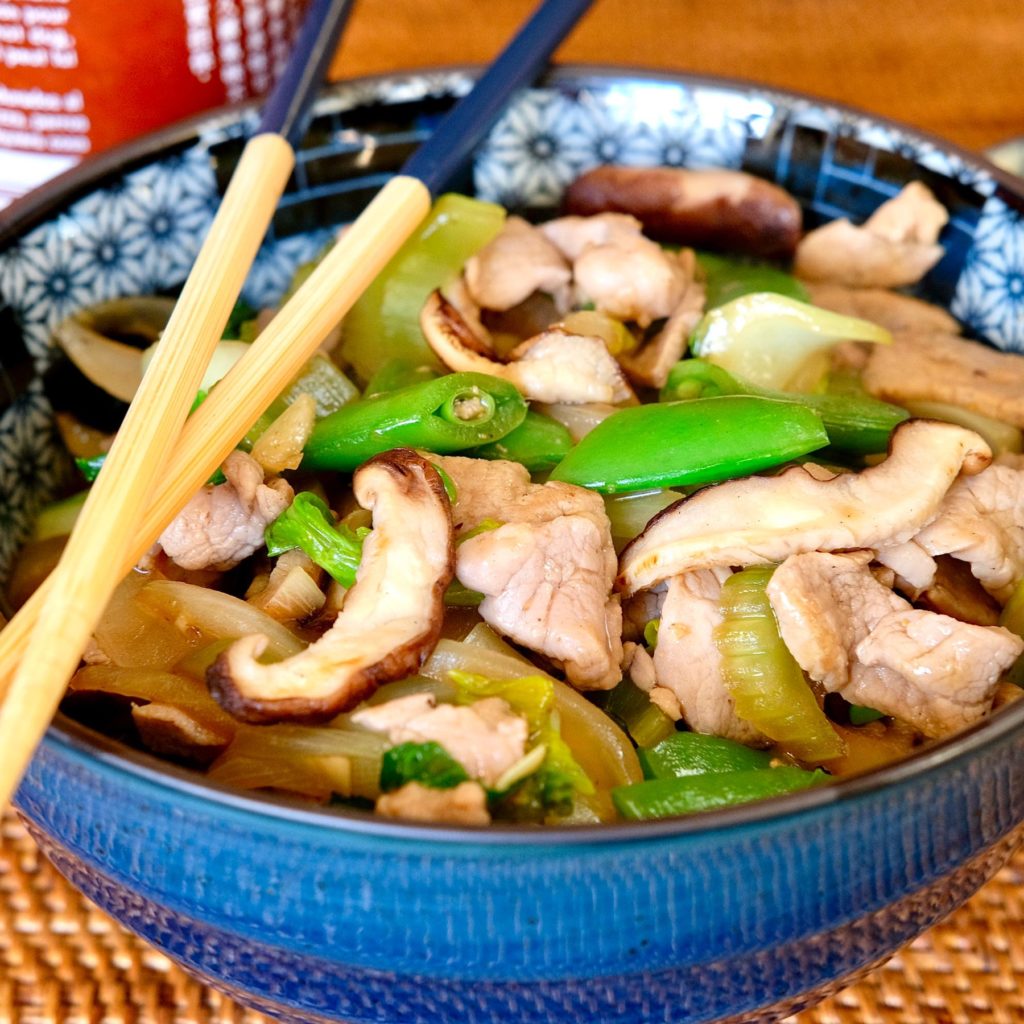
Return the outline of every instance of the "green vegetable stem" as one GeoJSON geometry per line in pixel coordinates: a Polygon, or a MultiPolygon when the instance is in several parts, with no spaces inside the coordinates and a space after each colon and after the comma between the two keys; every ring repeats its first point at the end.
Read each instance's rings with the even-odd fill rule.
{"type": "Polygon", "coordinates": [[[644,820],[668,817],[727,807],[806,789],[827,781],[829,777],[821,770],[807,771],[796,767],[785,766],[776,768],[759,768],[673,778],[660,778],[613,789],[612,795],[616,808],[623,817],[632,820],[644,820]]]}
{"type": "Polygon", "coordinates": [[[688,400],[725,395],[748,395],[798,403],[810,409],[820,417],[828,436],[830,446],[856,456],[886,451],[892,429],[910,416],[906,410],[865,396],[852,394],[814,394],[776,391],[745,384],[720,367],[700,358],[679,361],[673,368],[660,394],[660,401],[688,400]]]}
{"type": "Polygon", "coordinates": [[[799,666],[783,642],[766,590],[774,568],[770,566],[755,566],[733,574],[723,584],[720,602],[723,620],[712,633],[721,657],[721,678],[733,700],[736,714],[801,761],[815,762],[837,757],[843,753],[843,744],[820,707],[799,666]]]}
{"type": "Polygon", "coordinates": [[[610,691],[604,707],[605,712],[619,721],[634,741],[641,746],[652,746],[675,732],[675,723],[656,705],[650,699],[649,695],[626,678],[610,691]]]}
{"type": "Polygon", "coordinates": [[[551,478],[608,493],[714,482],[750,474],[814,451],[826,445],[829,439],[820,419],[812,410],[793,402],[746,396],[724,396],[699,400],[636,406],[619,410],[600,423],[573,448],[551,474],[551,478]]]}
{"type": "Polygon", "coordinates": [[[561,461],[573,446],[572,438],[567,429],[559,422],[547,416],[530,410],[521,424],[503,438],[472,450],[466,454],[490,460],[500,459],[521,463],[532,473],[544,472],[551,469],[561,461]]]}
{"type": "Polygon", "coordinates": [[[652,747],[640,747],[638,754],[646,779],[663,779],[770,768],[772,754],[721,737],[691,732],[676,732],[652,747]]]}
{"type": "Polygon", "coordinates": [[[527,411],[526,402],[513,385],[494,377],[475,373],[455,373],[349,404],[318,422],[305,447],[302,469],[351,471],[374,455],[398,447],[410,447],[443,454],[480,446],[504,437],[522,423],[527,411]]]}
{"type": "Polygon", "coordinates": [[[344,319],[341,356],[363,382],[369,381],[382,366],[396,358],[441,369],[439,362],[424,338],[419,326],[420,312],[429,294],[458,275],[467,260],[501,231],[505,218],[505,210],[497,205],[454,194],[440,196],[424,222],[385,267],[344,319]]]}
{"type": "Polygon", "coordinates": [[[275,556],[292,549],[299,548],[314,562],[345,587],[351,587],[354,583],[362,552],[363,540],[371,531],[364,527],[353,530],[343,524],[336,524],[331,510],[321,499],[311,492],[299,492],[294,498],[292,504],[264,531],[268,554],[275,556]]]}

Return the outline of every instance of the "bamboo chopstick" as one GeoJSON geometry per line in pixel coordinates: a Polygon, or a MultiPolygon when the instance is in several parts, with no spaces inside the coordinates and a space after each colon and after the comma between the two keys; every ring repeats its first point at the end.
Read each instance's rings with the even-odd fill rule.
{"type": "Polygon", "coordinates": [[[157,423],[147,402],[188,409],[200,377],[188,392],[179,381],[168,384],[159,378],[159,351],[134,401],[62,559],[40,596],[30,601],[0,635],[0,681],[14,663],[18,665],[0,705],[0,805],[9,798],[61,698],[65,686],[114,586],[240,439],[251,424],[297,372],[429,210],[431,193],[455,170],[497,115],[510,91],[531,80],[592,0],[545,0],[506,49],[410,164],[425,180],[405,174],[392,179],[192,417],[171,449],[177,430],[159,437],[167,422],[157,423]],[[145,438],[149,450],[172,455],[163,482],[138,527],[137,510],[159,467],[131,450],[136,436],[145,438]],[[87,531],[111,515],[122,536],[97,554],[97,546],[87,531]],[[123,483],[135,504],[130,517],[108,497],[123,483]],[[116,457],[135,472],[110,473],[116,457]]]}

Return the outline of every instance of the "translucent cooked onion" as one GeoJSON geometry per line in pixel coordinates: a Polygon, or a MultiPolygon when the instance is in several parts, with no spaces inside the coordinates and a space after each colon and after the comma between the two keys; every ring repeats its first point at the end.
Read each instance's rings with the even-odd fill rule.
{"type": "Polygon", "coordinates": [[[611,495],[603,495],[606,511],[611,525],[611,534],[617,550],[641,533],[651,519],[658,513],[681,498],[681,494],[671,489],[657,489],[611,495]]]}
{"type": "Polygon", "coordinates": [[[96,645],[116,665],[123,667],[135,667],[168,670],[193,649],[200,639],[194,635],[186,635],[164,616],[136,600],[142,590],[153,582],[147,574],[132,571],[116,588],[94,633],[96,645]]]}
{"type": "Polygon", "coordinates": [[[247,603],[265,612],[276,620],[283,622],[305,619],[316,613],[324,606],[326,597],[318,584],[303,567],[297,565],[279,574],[272,574],[268,586],[253,597],[247,599],[247,603]]]}
{"type": "Polygon", "coordinates": [[[183,634],[193,638],[193,645],[215,639],[233,639],[261,633],[268,638],[267,656],[279,659],[291,656],[304,649],[306,644],[290,630],[263,611],[240,599],[218,591],[183,582],[167,580],[153,580],[140,587],[135,601],[148,612],[161,616],[183,634]]]}
{"type": "MultiPolygon", "coordinates": [[[[599,709],[565,683],[549,676],[555,685],[556,707],[560,717],[561,734],[578,762],[600,791],[642,780],[643,774],[633,746],[621,729],[599,709]]],[[[513,651],[486,626],[476,628],[464,642],[441,640],[421,671],[424,676],[447,683],[449,671],[456,670],[479,674],[496,679],[507,679],[530,675],[547,675],[513,651]]],[[[608,806],[609,818],[615,817],[608,806]]]]}
{"type": "Polygon", "coordinates": [[[587,403],[574,405],[561,403],[554,404],[534,403],[532,407],[537,411],[557,421],[566,427],[575,442],[579,441],[610,415],[618,410],[616,406],[603,403],[587,403]]]}
{"type": "Polygon", "coordinates": [[[266,760],[262,758],[233,755],[230,748],[208,769],[207,778],[229,787],[247,790],[268,789],[291,793],[326,803],[335,793],[344,796],[353,795],[351,764],[345,758],[298,758],[291,760],[266,760]]]}
{"type": "Polygon", "coordinates": [[[977,432],[990,446],[995,456],[1005,453],[1021,453],[1024,436],[1021,430],[1011,424],[953,404],[933,401],[912,401],[903,403],[905,408],[914,416],[939,420],[956,424],[977,432]]]}

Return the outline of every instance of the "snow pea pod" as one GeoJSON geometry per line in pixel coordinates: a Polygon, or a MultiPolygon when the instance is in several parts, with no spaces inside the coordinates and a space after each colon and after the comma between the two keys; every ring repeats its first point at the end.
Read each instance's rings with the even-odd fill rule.
{"type": "Polygon", "coordinates": [[[740,258],[734,258],[706,252],[698,252],[697,257],[698,264],[703,274],[706,292],[706,309],[716,308],[744,295],[756,292],[769,292],[783,295],[802,302],[809,302],[808,290],[795,278],[778,267],[764,262],[740,258]]]}
{"type": "Polygon", "coordinates": [[[527,411],[526,402],[513,385],[494,377],[476,373],[456,373],[351,403],[318,421],[306,445],[302,469],[351,471],[376,454],[397,447],[410,447],[443,454],[479,446],[502,438],[522,423],[527,411]]]}
{"type": "Polygon", "coordinates": [[[656,779],[615,788],[611,793],[616,808],[625,819],[645,820],[675,816],[741,804],[810,788],[828,780],[829,776],[820,770],[810,771],[788,766],[774,768],[751,769],[667,779],[656,779]]]}
{"type": "Polygon", "coordinates": [[[521,424],[503,438],[467,452],[470,455],[491,460],[507,460],[520,463],[533,473],[549,470],[560,462],[573,446],[572,438],[567,429],[556,420],[531,410],[521,424]]]}
{"type": "Polygon", "coordinates": [[[769,768],[773,756],[767,751],[753,749],[742,744],[721,737],[691,732],[675,732],[654,746],[639,748],[638,754],[646,779],[666,779],[769,768]]]}
{"type": "Polygon", "coordinates": [[[578,443],[554,470],[550,478],[608,493],[714,482],[750,474],[825,447],[829,440],[820,418],[811,410],[794,402],[746,396],[726,396],[696,400],[622,408],[607,418],[578,443]]]}
{"type": "Polygon", "coordinates": [[[846,453],[862,455],[886,451],[892,430],[910,415],[905,409],[863,395],[849,394],[815,394],[775,391],[761,388],[742,382],[720,367],[698,357],[679,361],[672,369],[660,395],[661,401],[674,401],[734,394],[744,394],[800,403],[819,415],[833,447],[846,453]]]}

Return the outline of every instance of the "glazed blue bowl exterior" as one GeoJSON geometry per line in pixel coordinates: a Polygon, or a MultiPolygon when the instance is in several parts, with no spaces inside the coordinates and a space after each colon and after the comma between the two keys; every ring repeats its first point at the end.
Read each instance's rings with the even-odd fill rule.
{"type": "MultiPolygon", "coordinates": [[[[1024,817],[1024,701],[973,729],[879,773],[761,804],[673,821],[550,829],[444,829],[387,822],[353,812],[231,793],[60,718],[29,769],[16,800],[37,839],[59,868],[96,903],[197,975],[253,1008],[287,1019],[390,1024],[601,1021],[622,1024],[777,1020],[816,1000],[887,956],[963,901],[1006,861],[1024,817]]],[[[746,85],[588,69],[563,71],[513,102],[459,185],[528,212],[553,206],[570,178],[599,162],[737,167],[777,180],[800,198],[810,224],[842,214],[861,219],[910,179],[924,179],[951,211],[943,258],[918,291],[951,309],[973,332],[1006,349],[1024,349],[1024,203],[1014,181],[976,157],[862,114],[746,85]]],[[[52,438],[51,412],[38,376],[50,362],[49,329],[71,310],[115,295],[174,288],[187,271],[253,115],[244,108],[199,120],[76,171],[10,211],[0,225],[0,382],[7,388],[0,414],[0,569],[8,565],[37,505],[60,484],[66,466],[52,438]]],[[[331,226],[352,216],[472,79],[459,71],[364,81],[338,87],[323,96],[292,183],[246,290],[255,304],[275,301],[295,266],[320,248],[331,226]]]]}

